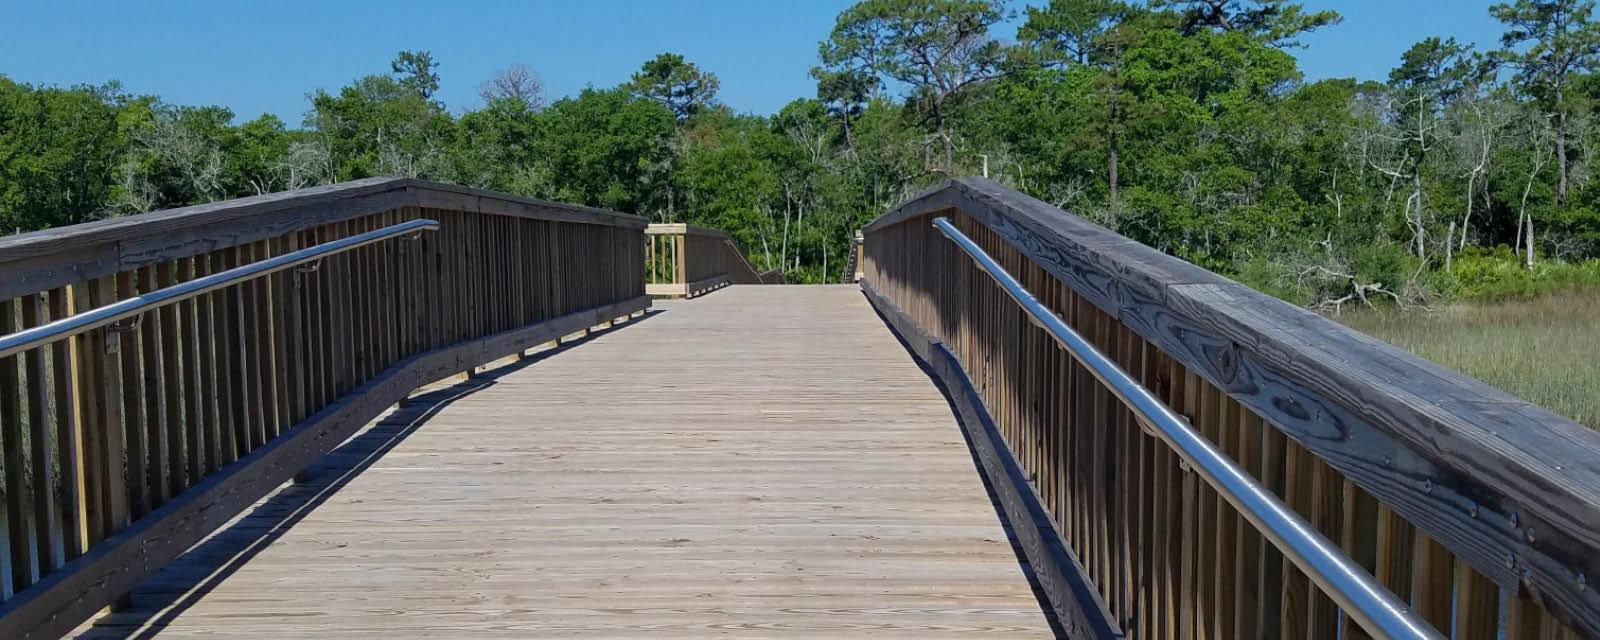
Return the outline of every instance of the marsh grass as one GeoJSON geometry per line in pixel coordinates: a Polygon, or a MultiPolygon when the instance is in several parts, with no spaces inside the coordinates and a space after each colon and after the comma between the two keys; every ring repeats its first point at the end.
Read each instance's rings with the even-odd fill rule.
{"type": "Polygon", "coordinates": [[[1340,322],[1470,376],[1596,429],[1600,429],[1600,289],[1584,289],[1520,300],[1485,303],[1459,303],[1428,312],[1401,312],[1390,310],[1347,312],[1335,317],[1340,322]]]}

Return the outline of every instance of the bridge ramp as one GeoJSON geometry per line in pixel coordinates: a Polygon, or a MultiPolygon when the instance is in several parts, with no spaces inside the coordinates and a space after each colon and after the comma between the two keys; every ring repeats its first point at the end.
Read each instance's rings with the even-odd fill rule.
{"type": "Polygon", "coordinates": [[[430,393],[385,417],[322,461],[308,480],[272,495],[138,588],[130,610],[113,613],[80,630],[82,637],[452,638],[457,637],[795,637],[828,638],[1048,637],[1049,628],[944,399],[853,286],[734,286],[694,300],[663,303],[658,310],[583,341],[430,393]]]}

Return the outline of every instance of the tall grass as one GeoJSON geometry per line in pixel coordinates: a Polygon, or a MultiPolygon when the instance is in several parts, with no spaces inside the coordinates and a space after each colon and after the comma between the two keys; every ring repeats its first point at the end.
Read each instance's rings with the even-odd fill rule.
{"type": "Polygon", "coordinates": [[[1347,312],[1334,318],[1343,323],[1594,428],[1600,430],[1600,289],[1580,289],[1528,299],[1493,302],[1461,302],[1429,312],[1384,310],[1347,312]]]}

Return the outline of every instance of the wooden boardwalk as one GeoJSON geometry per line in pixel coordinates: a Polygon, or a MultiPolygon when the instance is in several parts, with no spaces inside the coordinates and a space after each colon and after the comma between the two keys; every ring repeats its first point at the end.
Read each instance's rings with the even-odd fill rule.
{"type": "Polygon", "coordinates": [[[133,595],[134,609],[101,617],[82,637],[579,637],[1048,637],[1051,633],[944,399],[853,286],[801,287],[735,286],[698,299],[659,305],[660,310],[578,343],[428,394],[378,422],[322,461],[308,481],[280,490],[146,582],[133,595]]]}

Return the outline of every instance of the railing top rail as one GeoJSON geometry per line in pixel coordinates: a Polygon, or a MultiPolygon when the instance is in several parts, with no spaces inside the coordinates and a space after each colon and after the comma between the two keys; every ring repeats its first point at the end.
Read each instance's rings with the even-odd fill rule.
{"type": "Polygon", "coordinates": [[[645,233],[649,235],[692,235],[732,239],[730,235],[723,230],[682,223],[653,223],[646,227],[645,233]]]}
{"type": "Polygon", "coordinates": [[[172,304],[252,279],[322,259],[326,257],[385,240],[439,229],[439,222],[421,218],[328,242],[188,281],[116,302],[42,325],[0,337],[0,359],[124,320],[154,309],[172,304]]]}
{"type": "Polygon", "coordinates": [[[545,201],[408,178],[373,178],[114,218],[0,238],[0,300],[152,264],[283,235],[329,223],[405,207],[439,208],[465,212],[643,229],[648,222],[641,217],[589,207],[545,201]]]}
{"type": "Polygon", "coordinates": [[[1168,255],[984,178],[957,178],[924,192],[864,227],[870,244],[873,230],[945,211],[959,211],[990,229],[1048,273],[1318,456],[1503,589],[1526,588],[1530,597],[1580,629],[1600,629],[1600,591],[1587,586],[1600,568],[1600,434],[1575,422],[1318,315],[1168,255]]]}
{"type": "Polygon", "coordinates": [[[946,218],[937,218],[933,225],[969,256],[986,273],[1044,329],[1135,413],[1135,417],[1152,428],[1203,478],[1263,532],[1265,536],[1324,590],[1342,609],[1368,631],[1381,631],[1386,637],[1424,639],[1441,637],[1340,549],[1198,433],[1169,408],[1036,299],[1023,285],[946,218]]]}

